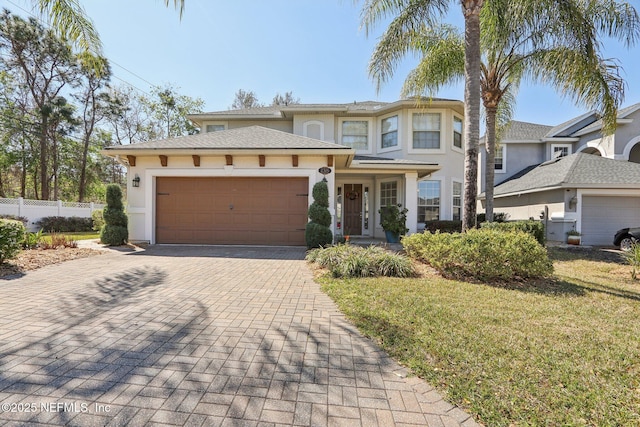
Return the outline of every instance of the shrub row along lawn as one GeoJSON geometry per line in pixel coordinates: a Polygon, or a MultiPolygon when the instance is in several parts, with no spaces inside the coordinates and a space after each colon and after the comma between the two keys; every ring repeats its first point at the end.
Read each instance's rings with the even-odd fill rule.
{"type": "Polygon", "coordinates": [[[550,250],[555,270],[554,278],[494,286],[445,279],[428,271],[422,278],[365,278],[337,279],[327,275],[319,279],[324,289],[361,331],[378,342],[388,353],[439,389],[447,399],[474,414],[477,420],[489,426],[568,425],[623,426],[640,425],[640,282],[631,279],[631,267],[620,260],[585,259],[585,251],[550,250]]]}

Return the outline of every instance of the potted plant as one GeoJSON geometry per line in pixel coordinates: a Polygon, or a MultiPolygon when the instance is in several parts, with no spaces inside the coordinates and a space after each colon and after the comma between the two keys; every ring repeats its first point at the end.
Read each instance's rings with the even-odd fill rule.
{"type": "Polygon", "coordinates": [[[581,243],[581,233],[576,230],[571,230],[567,232],[567,244],[574,245],[580,245],[581,243]]]}
{"type": "Polygon", "coordinates": [[[398,243],[400,236],[406,234],[408,230],[406,227],[406,214],[408,210],[402,207],[401,203],[396,205],[390,205],[385,207],[381,207],[378,212],[380,215],[380,223],[386,234],[387,242],[392,243],[398,243]]]}

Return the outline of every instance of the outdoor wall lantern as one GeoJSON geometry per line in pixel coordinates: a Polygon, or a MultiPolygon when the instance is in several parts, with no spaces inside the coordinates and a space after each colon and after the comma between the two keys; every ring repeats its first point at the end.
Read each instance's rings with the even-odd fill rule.
{"type": "Polygon", "coordinates": [[[137,187],[136,188],[140,186],[140,178],[137,173],[132,181],[132,182],[133,187],[137,187]]]}

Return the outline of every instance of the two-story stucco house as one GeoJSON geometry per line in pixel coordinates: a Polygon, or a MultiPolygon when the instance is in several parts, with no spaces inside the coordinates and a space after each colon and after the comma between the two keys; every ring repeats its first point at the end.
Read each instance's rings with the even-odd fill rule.
{"type": "Polygon", "coordinates": [[[417,106],[415,100],[342,104],[301,104],[195,114],[188,117],[201,128],[201,134],[108,148],[103,153],[121,161],[129,169],[127,210],[130,220],[130,240],[158,243],[246,244],[269,245],[303,245],[308,206],[312,203],[311,191],[315,183],[323,179],[328,181],[334,234],[380,238],[384,236],[378,213],[380,207],[399,203],[408,209],[407,226],[412,233],[424,227],[425,220],[461,219],[464,169],[463,102],[454,100],[436,99],[417,106]]]}
{"type": "MultiPolygon", "coordinates": [[[[598,245],[611,245],[615,231],[621,228],[640,226],[640,103],[619,110],[616,130],[613,135],[602,136],[602,122],[596,113],[591,112],[575,118],[556,126],[549,126],[514,121],[501,142],[496,154],[494,210],[508,213],[511,219],[543,218],[547,226],[547,238],[551,241],[563,241],[567,231],[574,229],[581,232],[583,244],[598,245]]],[[[480,188],[484,191],[484,164],[486,152],[482,147],[480,151],[480,188]]]]}

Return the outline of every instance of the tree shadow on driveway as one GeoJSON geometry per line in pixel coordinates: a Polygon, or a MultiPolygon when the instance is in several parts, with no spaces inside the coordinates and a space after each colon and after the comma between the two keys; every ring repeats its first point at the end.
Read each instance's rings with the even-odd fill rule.
{"type": "MultiPolygon", "coordinates": [[[[153,381],[167,389],[176,388],[193,366],[176,356],[193,350],[188,344],[208,317],[208,309],[194,297],[180,299],[180,308],[176,309],[174,301],[158,290],[166,287],[167,272],[160,268],[143,266],[126,270],[114,276],[98,279],[75,295],[61,295],[51,301],[18,338],[13,347],[5,346],[0,356],[0,399],[8,403],[33,402],[38,403],[55,401],[92,403],[101,400],[111,402],[131,385],[147,385],[153,381]],[[160,371],[168,367],[166,376],[160,371]]],[[[25,423],[46,422],[65,425],[77,416],[85,415],[73,411],[22,413],[0,412],[0,420],[11,420],[25,423]]]]}

